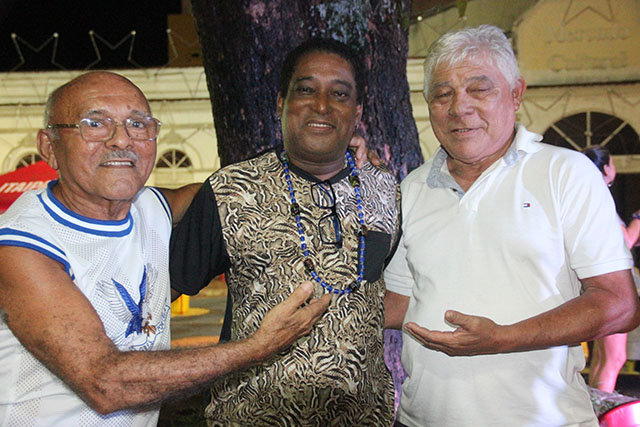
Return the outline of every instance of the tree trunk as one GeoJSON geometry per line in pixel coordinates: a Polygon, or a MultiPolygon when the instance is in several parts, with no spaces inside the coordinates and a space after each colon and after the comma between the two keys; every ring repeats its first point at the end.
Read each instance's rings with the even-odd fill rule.
{"type": "Polygon", "coordinates": [[[412,116],[406,70],[410,0],[337,0],[332,2],[315,0],[191,0],[202,51],[208,86],[211,98],[220,158],[222,166],[240,161],[279,144],[281,140],[281,129],[276,114],[276,103],[280,65],[288,51],[312,36],[332,37],[348,44],[361,52],[365,60],[367,85],[361,126],[369,147],[377,152],[400,179],[422,162],[416,127],[412,116]]]}

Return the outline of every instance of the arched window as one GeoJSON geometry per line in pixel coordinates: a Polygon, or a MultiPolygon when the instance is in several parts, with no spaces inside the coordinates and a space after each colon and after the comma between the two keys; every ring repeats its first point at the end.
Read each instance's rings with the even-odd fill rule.
{"type": "Polygon", "coordinates": [[[553,124],[544,134],[543,142],[580,151],[594,145],[606,146],[610,153],[618,155],[640,154],[639,136],[632,127],[626,122],[617,117],[602,113],[589,111],[564,118],[553,124]]]}
{"type": "Polygon", "coordinates": [[[16,164],[16,169],[27,166],[31,165],[43,159],[41,157],[38,153],[33,152],[23,156],[18,162],[17,166],[16,164]]]}
{"type": "Polygon", "coordinates": [[[179,169],[180,168],[191,168],[192,166],[191,160],[189,158],[185,153],[179,150],[172,149],[165,152],[160,156],[155,166],[157,168],[179,169]]]}

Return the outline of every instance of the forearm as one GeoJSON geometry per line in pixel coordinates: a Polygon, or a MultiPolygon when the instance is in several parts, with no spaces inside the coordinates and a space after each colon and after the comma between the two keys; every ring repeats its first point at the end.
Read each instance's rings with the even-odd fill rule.
{"type": "Polygon", "coordinates": [[[383,327],[391,329],[401,329],[408,306],[409,301],[409,297],[391,291],[387,291],[384,302],[385,323],[383,327]]]}
{"type": "Polygon", "coordinates": [[[580,296],[544,313],[511,325],[501,327],[501,352],[522,351],[541,349],[561,345],[576,345],[581,342],[590,341],[613,333],[626,332],[637,326],[640,321],[637,296],[632,293],[625,296],[612,295],[608,290],[593,288],[588,290],[580,296]]]}
{"type": "Polygon", "coordinates": [[[100,413],[107,413],[130,408],[139,408],[158,403],[165,399],[203,387],[219,377],[234,371],[243,369],[260,362],[266,355],[268,350],[261,348],[253,338],[207,347],[178,350],[147,352],[122,352],[116,351],[101,360],[93,369],[93,375],[81,375],[82,381],[74,387],[80,396],[91,406],[100,413]],[[93,377],[92,381],[86,380],[93,377]]]}
{"type": "Polygon", "coordinates": [[[134,408],[148,405],[209,383],[216,378],[258,363],[278,351],[287,347],[301,336],[308,334],[331,302],[331,294],[308,301],[314,288],[310,282],[304,282],[285,300],[269,311],[262,320],[260,328],[249,338],[215,346],[191,349],[153,352],[126,352],[110,351],[106,357],[94,357],[99,363],[84,364],[95,372],[73,373],[77,380],[69,382],[88,392],[83,394],[96,410],[106,413],[125,408],[134,408]],[[85,378],[96,378],[92,387],[85,387],[85,378]],[[306,302],[305,307],[299,307],[306,302]]]}
{"type": "Polygon", "coordinates": [[[635,215],[634,213],[634,217],[627,227],[623,227],[623,233],[625,242],[629,248],[633,248],[637,244],[640,237],[640,220],[635,215]]]}
{"type": "Polygon", "coordinates": [[[250,338],[223,345],[177,351],[159,351],[121,352],[105,332],[103,324],[92,304],[71,280],[62,265],[48,257],[29,249],[18,247],[0,247],[0,253],[5,262],[0,269],[0,308],[5,314],[4,321],[15,336],[30,353],[70,387],[96,411],[107,413],[126,408],[137,408],[157,403],[161,400],[210,382],[217,377],[259,362],[275,352],[287,347],[299,337],[309,332],[331,302],[331,294],[308,301],[313,291],[313,284],[305,281],[286,299],[265,315],[258,330],[250,338]]]}

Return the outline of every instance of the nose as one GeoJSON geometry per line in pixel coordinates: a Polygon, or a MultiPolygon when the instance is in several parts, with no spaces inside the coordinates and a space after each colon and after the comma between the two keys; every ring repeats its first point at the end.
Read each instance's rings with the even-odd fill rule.
{"type": "Polygon", "coordinates": [[[451,99],[448,112],[452,116],[462,116],[468,114],[472,111],[472,104],[471,100],[467,94],[463,91],[454,93],[451,99]]]}
{"type": "Polygon", "coordinates": [[[328,112],[330,108],[330,100],[328,94],[322,93],[317,93],[313,101],[313,106],[314,110],[318,112],[323,114],[328,112]]]}
{"type": "Polygon", "coordinates": [[[133,142],[127,132],[124,123],[116,123],[115,126],[114,133],[111,139],[106,142],[107,146],[110,146],[120,148],[126,148],[132,146],[133,142]]]}

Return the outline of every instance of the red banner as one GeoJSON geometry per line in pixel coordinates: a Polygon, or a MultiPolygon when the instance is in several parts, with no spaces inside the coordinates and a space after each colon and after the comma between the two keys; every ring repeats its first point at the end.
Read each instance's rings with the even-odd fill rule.
{"type": "Polygon", "coordinates": [[[58,172],[49,167],[45,161],[40,161],[33,164],[16,170],[0,176],[0,213],[4,212],[22,193],[26,191],[45,187],[50,180],[57,179],[58,172]]]}

